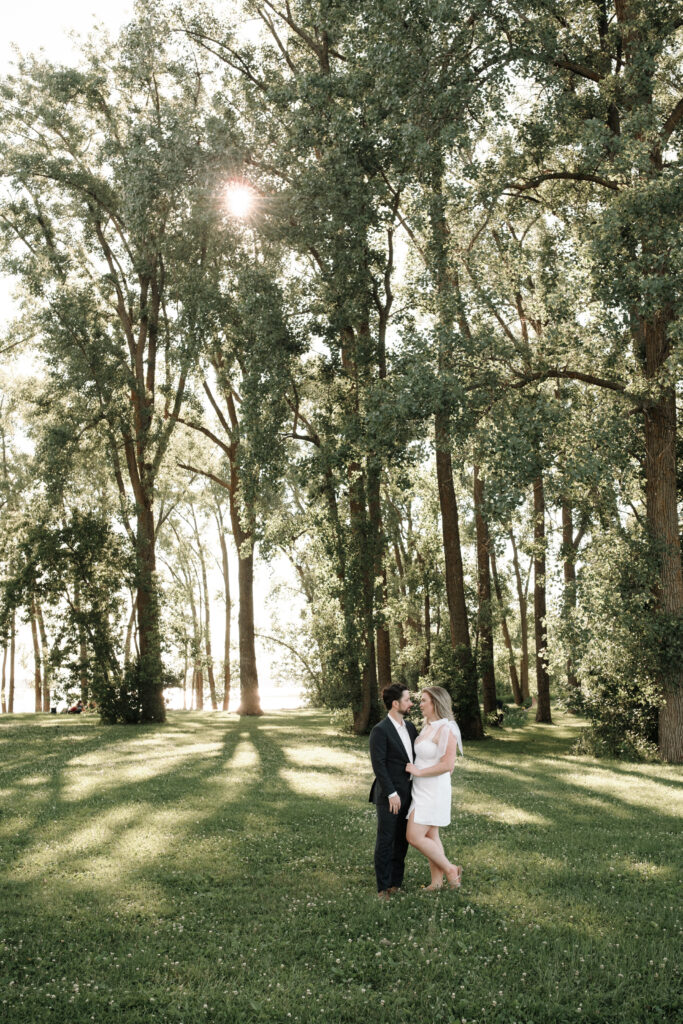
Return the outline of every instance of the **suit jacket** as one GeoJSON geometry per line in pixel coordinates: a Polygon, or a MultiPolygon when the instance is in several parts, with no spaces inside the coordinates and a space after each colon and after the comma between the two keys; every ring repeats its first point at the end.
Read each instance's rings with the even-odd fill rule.
{"type": "MultiPolygon", "coordinates": [[[[397,792],[404,806],[410,796],[412,777],[405,771],[406,759],[406,750],[393,723],[388,716],[374,727],[370,735],[370,755],[375,778],[370,791],[369,802],[377,803],[388,798],[391,793],[397,792]]],[[[414,744],[418,733],[412,721],[405,721],[413,750],[414,761],[414,744]]]]}

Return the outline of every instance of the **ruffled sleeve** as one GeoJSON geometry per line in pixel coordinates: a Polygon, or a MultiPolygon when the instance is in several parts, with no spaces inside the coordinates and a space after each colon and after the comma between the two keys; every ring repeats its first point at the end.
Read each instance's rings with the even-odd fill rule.
{"type": "Polygon", "coordinates": [[[450,735],[455,736],[458,750],[464,757],[461,735],[459,728],[456,722],[445,718],[440,720],[436,724],[436,738],[437,750],[439,758],[443,757],[447,748],[450,735]]]}

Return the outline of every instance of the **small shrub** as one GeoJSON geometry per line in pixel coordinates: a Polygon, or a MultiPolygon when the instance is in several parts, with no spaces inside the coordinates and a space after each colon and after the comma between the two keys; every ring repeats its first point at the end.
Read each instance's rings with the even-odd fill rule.
{"type": "Polygon", "coordinates": [[[123,674],[117,674],[116,678],[100,676],[93,680],[92,691],[97,704],[101,719],[105,724],[135,724],[142,721],[143,704],[142,697],[142,678],[140,660],[136,659],[125,667],[123,674]]]}
{"type": "Polygon", "coordinates": [[[333,710],[330,714],[330,721],[333,728],[336,732],[342,735],[348,735],[353,734],[353,715],[351,709],[347,708],[340,708],[333,710]]]}
{"type": "Polygon", "coordinates": [[[607,735],[600,729],[592,726],[582,731],[572,749],[573,753],[600,758],[604,757],[619,758],[638,762],[655,763],[661,761],[656,744],[643,738],[643,736],[631,731],[620,735],[607,735]]]}

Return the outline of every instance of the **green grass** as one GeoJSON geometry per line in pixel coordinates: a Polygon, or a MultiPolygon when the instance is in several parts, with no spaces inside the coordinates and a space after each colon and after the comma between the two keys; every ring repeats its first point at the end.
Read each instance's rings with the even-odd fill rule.
{"type": "Polygon", "coordinates": [[[241,721],[231,714],[172,713],[167,727],[101,727],[93,718],[68,719],[29,715],[0,718],[0,1020],[13,1024],[260,1022],[429,1024],[433,1022],[672,1022],[681,1020],[680,808],[683,773],[674,767],[595,761],[570,755],[577,720],[558,715],[558,724],[503,731],[485,743],[469,745],[454,774],[454,817],[444,836],[447,851],[465,867],[461,892],[425,893],[426,865],[414,851],[409,852],[405,893],[382,905],[376,901],[372,859],[375,827],[374,808],[366,802],[371,777],[366,740],[336,736],[323,712],[297,712],[241,721]]]}

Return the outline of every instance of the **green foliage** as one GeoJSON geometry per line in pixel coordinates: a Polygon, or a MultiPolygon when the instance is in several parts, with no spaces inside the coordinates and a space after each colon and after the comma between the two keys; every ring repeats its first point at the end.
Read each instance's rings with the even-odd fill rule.
{"type": "MultiPolygon", "coordinates": [[[[146,720],[145,709],[146,695],[149,691],[150,685],[157,685],[156,675],[152,680],[145,678],[143,661],[138,657],[126,664],[123,669],[108,677],[101,673],[95,671],[92,684],[92,694],[103,723],[112,725],[117,724],[138,724],[146,720]]],[[[164,688],[179,685],[176,676],[166,673],[163,679],[164,688]]]]}
{"type": "Polygon", "coordinates": [[[445,630],[433,642],[432,662],[429,671],[429,677],[430,685],[438,685],[447,690],[451,697],[453,709],[456,720],[464,719],[469,721],[477,713],[478,709],[475,703],[477,690],[470,680],[466,679],[458,660],[458,652],[452,648],[448,634],[445,630]]]}
{"type": "Polygon", "coordinates": [[[658,712],[663,700],[657,678],[681,657],[681,626],[655,610],[656,597],[654,585],[660,565],[656,545],[648,543],[636,530],[629,532],[616,528],[596,535],[583,556],[585,562],[578,579],[579,606],[573,617],[577,653],[577,674],[581,684],[581,690],[565,697],[569,706],[585,715],[591,722],[589,733],[582,741],[582,750],[610,756],[649,757],[658,737],[658,712]]]}
{"type": "Polygon", "coordinates": [[[97,514],[75,510],[61,518],[44,519],[30,525],[16,555],[15,570],[4,582],[3,623],[7,622],[10,609],[29,606],[33,596],[52,609],[58,627],[51,655],[55,668],[63,670],[73,682],[83,674],[93,685],[98,679],[110,681],[119,674],[120,643],[116,634],[117,621],[120,616],[124,589],[132,583],[134,567],[129,549],[108,520],[97,514]],[[83,640],[88,644],[89,656],[85,666],[76,654],[83,640]]]}
{"type": "Polygon", "coordinates": [[[112,678],[96,673],[92,683],[92,693],[97,705],[101,719],[105,724],[137,724],[143,720],[144,699],[142,693],[145,681],[141,679],[142,668],[140,658],[136,659],[125,666],[123,673],[118,673],[112,678]]]}
{"type": "MultiPolygon", "coordinates": [[[[222,481],[231,494],[237,545],[269,557],[278,547],[290,554],[307,601],[300,642],[313,699],[333,708],[367,709],[375,701],[372,644],[380,625],[391,629],[394,677],[416,687],[431,657],[430,678],[449,688],[460,716],[475,711],[475,680],[460,669],[467,659],[449,647],[439,502],[433,479],[419,479],[436,419],[463,486],[473,462],[486,480],[484,511],[494,538],[523,522],[518,548],[530,555],[529,489],[543,476],[550,603],[554,566],[566,560],[568,582],[548,617],[551,668],[575,666],[598,750],[653,742],[662,692],[676,692],[683,657],[674,459],[683,303],[683,193],[681,189],[680,16],[671,0],[619,4],[442,2],[312,3],[246,4],[263,33],[255,46],[210,5],[147,0],[117,42],[87,49],[78,69],[25,59],[3,84],[0,143],[7,200],[0,223],[3,266],[24,283],[22,338],[39,339],[47,382],[36,405],[49,472],[41,474],[50,501],[60,496],[54,480],[76,474],[90,458],[106,466],[119,495],[121,518],[136,549],[140,620],[146,663],[117,678],[112,716],[134,721],[140,687],[159,688],[161,657],[154,542],[168,514],[174,425],[181,420],[216,444],[222,463],[200,450],[176,462],[222,481]],[[244,176],[257,198],[253,218],[227,220],[218,198],[230,178],[244,176]],[[568,516],[569,538],[558,553],[551,520],[559,505],[568,516]],[[642,547],[643,524],[659,546],[642,547]],[[575,589],[568,562],[581,572],[575,589]]],[[[190,634],[183,621],[194,594],[175,551],[172,629],[179,650],[199,658],[199,618],[190,634]]],[[[458,492],[467,612],[458,616],[461,643],[478,593],[471,562],[471,501],[458,492]]],[[[18,491],[3,450],[3,498],[18,491]]],[[[519,639],[517,611],[510,613],[512,645],[519,639]]]]}

